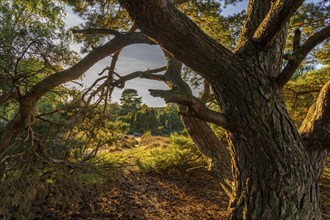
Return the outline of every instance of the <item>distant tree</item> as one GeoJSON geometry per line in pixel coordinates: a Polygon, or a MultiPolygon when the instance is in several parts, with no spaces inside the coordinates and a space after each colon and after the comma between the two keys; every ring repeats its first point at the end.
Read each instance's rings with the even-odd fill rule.
{"type": "Polygon", "coordinates": [[[184,129],[184,127],[181,120],[176,106],[172,104],[168,104],[166,107],[165,121],[165,125],[166,129],[171,132],[176,131],[180,131],[184,129]]]}
{"type": "Polygon", "coordinates": [[[142,102],[142,97],[140,97],[135,89],[125,89],[122,93],[120,100],[121,108],[121,114],[124,115],[129,114],[127,113],[131,112],[138,110],[141,106],[142,102]]]}
{"type": "Polygon", "coordinates": [[[150,131],[152,132],[157,130],[159,125],[159,122],[157,110],[151,107],[144,105],[143,107],[134,114],[131,127],[131,133],[137,132],[140,133],[144,133],[148,131],[150,131]]]}
{"type": "Polygon", "coordinates": [[[150,108],[145,110],[147,126],[147,130],[153,131],[157,129],[159,126],[159,120],[157,115],[157,111],[153,108],[150,108]]]}

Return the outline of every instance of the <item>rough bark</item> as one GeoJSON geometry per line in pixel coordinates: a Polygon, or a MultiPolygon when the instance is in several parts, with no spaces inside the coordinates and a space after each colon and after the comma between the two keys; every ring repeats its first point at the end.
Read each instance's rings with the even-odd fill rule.
{"type": "MultiPolygon", "coordinates": [[[[311,157],[305,140],[301,137],[286,111],[282,95],[276,79],[281,74],[281,65],[287,31],[287,26],[286,22],[303,1],[284,1],[251,1],[246,23],[246,29],[242,31],[240,44],[234,55],[205,35],[200,29],[166,0],[156,0],[151,2],[146,0],[122,0],[123,5],[140,28],[144,32],[177,58],[206,78],[212,86],[216,99],[221,106],[222,112],[227,119],[232,159],[234,183],[234,193],[229,205],[230,219],[321,219],[321,212],[319,204],[318,179],[320,169],[314,170],[317,158],[311,157]],[[264,13],[264,8],[270,8],[264,13]],[[250,13],[258,16],[252,17],[250,13]]],[[[306,48],[320,41],[320,37],[315,41],[305,42],[306,48]]],[[[322,157],[327,155],[321,152],[322,157]]]]}
{"type": "MultiPolygon", "coordinates": [[[[234,199],[230,201],[230,219],[305,219],[320,218],[320,212],[318,204],[317,191],[316,183],[313,176],[313,167],[308,163],[306,163],[309,159],[296,129],[290,119],[284,107],[284,104],[278,92],[274,91],[271,86],[265,87],[260,81],[259,90],[247,87],[245,91],[248,95],[242,98],[233,98],[234,94],[231,95],[231,109],[224,108],[224,112],[231,115],[229,118],[235,118],[235,120],[229,120],[231,131],[230,142],[231,151],[234,156],[232,162],[234,166],[234,188],[235,190],[234,199]]],[[[242,89],[242,83],[234,86],[237,89],[242,89]]],[[[214,86],[215,93],[219,95],[219,88],[214,86]]]]}
{"type": "MultiPolygon", "coordinates": [[[[299,7],[303,2],[303,0],[275,0],[277,1],[272,1],[270,9],[267,15],[259,26],[255,32],[253,37],[255,41],[263,45],[268,46],[272,44],[277,37],[280,32],[289,20],[291,16],[299,7]]],[[[255,8],[259,11],[261,9],[255,8]]]]}

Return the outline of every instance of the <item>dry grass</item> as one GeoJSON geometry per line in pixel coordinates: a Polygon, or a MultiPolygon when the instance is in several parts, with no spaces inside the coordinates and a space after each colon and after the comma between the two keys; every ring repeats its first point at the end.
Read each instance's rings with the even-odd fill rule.
{"type": "Polygon", "coordinates": [[[166,148],[170,146],[170,139],[169,137],[157,136],[142,136],[141,139],[139,146],[142,146],[146,148],[144,149],[149,149],[157,147],[161,147],[166,148]]]}
{"type": "Polygon", "coordinates": [[[138,146],[139,145],[139,141],[133,136],[129,135],[127,135],[125,136],[116,143],[116,150],[131,149],[132,149],[138,146]]]}

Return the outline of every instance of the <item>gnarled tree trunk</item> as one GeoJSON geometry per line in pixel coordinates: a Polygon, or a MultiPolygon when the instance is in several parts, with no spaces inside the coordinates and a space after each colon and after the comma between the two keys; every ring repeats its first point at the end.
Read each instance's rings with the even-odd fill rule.
{"type": "MultiPolygon", "coordinates": [[[[168,63],[167,70],[164,75],[164,80],[171,89],[164,94],[162,90],[158,91],[165,100],[178,103],[178,107],[182,118],[183,123],[193,141],[199,149],[210,161],[210,165],[209,169],[213,176],[217,178],[226,192],[230,193],[231,189],[232,176],[231,173],[230,153],[226,145],[221,142],[206,122],[195,118],[203,108],[206,108],[204,104],[197,99],[193,97],[192,92],[188,84],[181,78],[182,63],[176,59],[168,55],[168,63]],[[182,102],[188,106],[186,106],[179,103],[182,102]],[[190,105],[189,106],[188,102],[195,103],[190,105]]],[[[151,90],[151,94],[157,94],[157,90],[151,90]]]]}
{"type": "Polygon", "coordinates": [[[128,11],[141,30],[178,59],[199,73],[209,81],[222,110],[223,126],[227,129],[230,140],[231,162],[233,166],[233,175],[234,179],[233,190],[229,208],[230,219],[321,219],[318,183],[328,152],[330,134],[329,129],[329,86],[325,86],[316,104],[316,108],[312,109],[308,120],[300,134],[287,113],[282,95],[282,88],[312,48],[325,39],[330,35],[330,27],[325,28],[312,36],[300,46],[295,45],[293,53],[289,56],[287,65],[281,70],[283,54],[287,33],[287,22],[303,1],[299,0],[282,0],[270,1],[258,0],[250,1],[246,19],[236,50],[231,52],[201,31],[192,21],[181,13],[168,0],[121,0],[122,4],[128,11]]]}
{"type": "MultiPolygon", "coordinates": [[[[325,161],[313,160],[305,148],[309,148],[302,141],[297,130],[291,121],[285,109],[281,94],[271,86],[263,83],[258,85],[258,80],[250,83],[245,81],[237,82],[235,88],[239,93],[234,92],[226,96],[231,100],[225,99],[221,103],[228,103],[224,109],[228,117],[236,120],[229,120],[231,148],[235,155],[232,159],[234,167],[234,198],[230,203],[230,219],[320,219],[319,196],[317,182],[321,173],[314,171],[314,166],[320,166],[325,161]]],[[[215,87],[216,94],[219,88],[215,87]]]]}

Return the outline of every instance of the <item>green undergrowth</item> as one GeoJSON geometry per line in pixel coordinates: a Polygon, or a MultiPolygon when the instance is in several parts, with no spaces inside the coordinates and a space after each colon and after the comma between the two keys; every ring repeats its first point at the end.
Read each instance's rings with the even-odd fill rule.
{"type": "Polygon", "coordinates": [[[189,168],[206,165],[205,160],[191,139],[187,136],[179,135],[175,133],[169,137],[149,136],[141,137],[140,146],[133,149],[128,149],[118,152],[113,152],[102,155],[106,160],[113,161],[120,165],[124,165],[133,164],[139,170],[146,173],[155,173],[170,172],[176,169],[189,168]]]}
{"type": "Polygon", "coordinates": [[[324,177],[329,178],[330,178],[330,167],[325,167],[323,174],[324,177]]]}
{"type": "MultiPolygon", "coordinates": [[[[119,168],[125,166],[134,166],[139,170],[146,173],[156,173],[169,172],[178,169],[184,168],[188,169],[193,168],[207,166],[207,160],[200,152],[190,137],[174,133],[169,136],[171,137],[157,136],[153,136],[149,134],[143,135],[138,145],[138,147],[126,148],[117,151],[101,154],[97,157],[101,158],[114,166],[119,168]]],[[[330,179],[330,157],[326,166],[324,169],[322,177],[330,179]]]]}
{"type": "Polygon", "coordinates": [[[326,167],[324,168],[322,176],[325,178],[330,179],[330,157],[328,157],[328,161],[326,167]]]}

